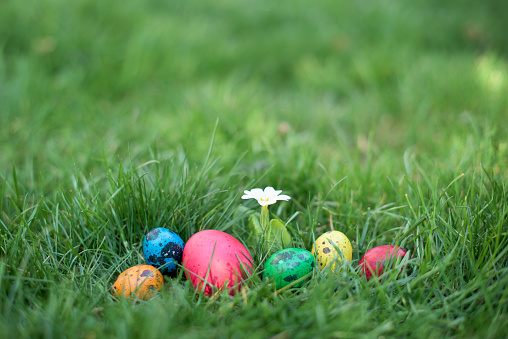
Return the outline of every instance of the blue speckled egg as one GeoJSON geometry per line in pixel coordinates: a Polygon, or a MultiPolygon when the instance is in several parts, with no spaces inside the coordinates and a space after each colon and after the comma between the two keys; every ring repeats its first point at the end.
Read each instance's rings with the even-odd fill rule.
{"type": "Polygon", "coordinates": [[[143,251],[144,257],[147,263],[148,264],[158,268],[164,266],[161,270],[161,273],[166,274],[170,274],[176,272],[177,264],[181,263],[184,246],[183,240],[174,232],[165,228],[158,227],[152,230],[145,236],[143,243],[143,251]]]}

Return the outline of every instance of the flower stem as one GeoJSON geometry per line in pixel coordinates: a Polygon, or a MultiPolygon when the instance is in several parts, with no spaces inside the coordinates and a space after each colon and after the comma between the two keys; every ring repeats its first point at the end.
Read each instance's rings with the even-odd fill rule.
{"type": "Polygon", "coordinates": [[[261,226],[264,231],[268,229],[267,228],[269,223],[269,215],[268,206],[262,206],[261,209],[260,222],[261,226]]]}

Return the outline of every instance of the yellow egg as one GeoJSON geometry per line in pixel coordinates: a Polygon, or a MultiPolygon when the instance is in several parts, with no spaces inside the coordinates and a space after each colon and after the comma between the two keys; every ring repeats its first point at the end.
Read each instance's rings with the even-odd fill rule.
{"type": "Polygon", "coordinates": [[[115,282],[111,290],[112,295],[116,297],[128,297],[136,299],[148,300],[155,296],[162,288],[164,284],[162,274],[157,269],[150,265],[138,265],[132,267],[121,273],[115,282]]]}
{"type": "MultiPolygon", "coordinates": [[[[315,243],[312,250],[312,254],[316,257],[319,269],[323,269],[327,264],[331,263],[335,260],[342,261],[342,257],[348,261],[352,261],[352,247],[348,238],[340,231],[329,231],[319,237],[315,243]],[[336,247],[342,252],[342,256],[337,252],[336,247]]],[[[336,264],[334,263],[331,270],[335,272],[336,264]]]]}

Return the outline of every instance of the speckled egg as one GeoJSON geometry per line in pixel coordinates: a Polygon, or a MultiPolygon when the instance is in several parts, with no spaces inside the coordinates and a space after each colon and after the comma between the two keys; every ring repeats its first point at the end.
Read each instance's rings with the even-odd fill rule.
{"type": "MultiPolygon", "coordinates": [[[[269,278],[274,280],[276,284],[276,288],[279,289],[284,287],[312,272],[315,265],[315,260],[313,255],[308,251],[304,249],[292,248],[288,248],[277,251],[269,258],[265,264],[265,269],[263,273],[263,278],[269,278]]],[[[301,287],[306,282],[303,279],[292,287],[301,287]]]]}
{"type": "Polygon", "coordinates": [[[364,274],[368,281],[374,276],[380,276],[383,272],[388,262],[391,264],[395,263],[398,258],[402,258],[406,253],[406,250],[396,246],[390,245],[382,245],[373,248],[367,251],[363,257],[359,260],[360,273],[364,274]]]}
{"type": "Polygon", "coordinates": [[[130,268],[121,273],[115,282],[111,290],[112,295],[116,297],[127,297],[135,299],[148,300],[154,297],[163,287],[164,283],[162,274],[154,267],[149,265],[138,265],[130,268]]]}
{"type": "MultiPolygon", "coordinates": [[[[322,235],[316,240],[311,253],[316,256],[318,266],[321,270],[330,263],[331,263],[337,260],[342,261],[342,257],[348,261],[352,261],[352,247],[348,238],[340,231],[328,231],[322,235]],[[342,252],[342,256],[337,252],[336,247],[342,252]]],[[[332,271],[335,272],[337,264],[333,263],[332,271]]]]}
{"type": "Polygon", "coordinates": [[[147,263],[156,267],[163,267],[160,271],[164,274],[171,274],[176,272],[177,268],[177,264],[181,263],[183,254],[184,244],[183,240],[174,232],[165,228],[158,227],[152,230],[145,236],[143,243],[143,249],[144,257],[147,263]]]}
{"type": "Polygon", "coordinates": [[[245,281],[252,271],[252,266],[253,260],[249,252],[241,242],[232,236],[224,232],[216,230],[204,230],[194,234],[187,242],[184,249],[182,261],[187,279],[191,281],[194,287],[198,292],[202,290],[204,284],[204,295],[212,295],[217,290],[227,288],[229,294],[233,295],[240,290],[245,281]]]}

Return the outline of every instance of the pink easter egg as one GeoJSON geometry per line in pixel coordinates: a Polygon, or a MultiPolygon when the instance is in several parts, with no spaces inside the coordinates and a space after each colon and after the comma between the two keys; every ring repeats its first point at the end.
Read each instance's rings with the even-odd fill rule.
{"type": "Polygon", "coordinates": [[[360,260],[358,264],[361,268],[360,273],[363,273],[369,281],[374,275],[380,276],[385,268],[385,261],[391,260],[390,262],[394,263],[398,257],[402,257],[406,254],[406,250],[396,246],[390,245],[381,245],[368,250],[365,254],[360,260]]]}
{"type": "Polygon", "coordinates": [[[227,287],[229,294],[233,295],[239,290],[252,271],[253,260],[248,250],[242,243],[232,236],[221,231],[215,230],[203,230],[193,235],[187,242],[184,248],[182,261],[187,279],[191,281],[195,289],[199,292],[204,287],[204,295],[212,295],[215,289],[220,290],[227,287]]]}

